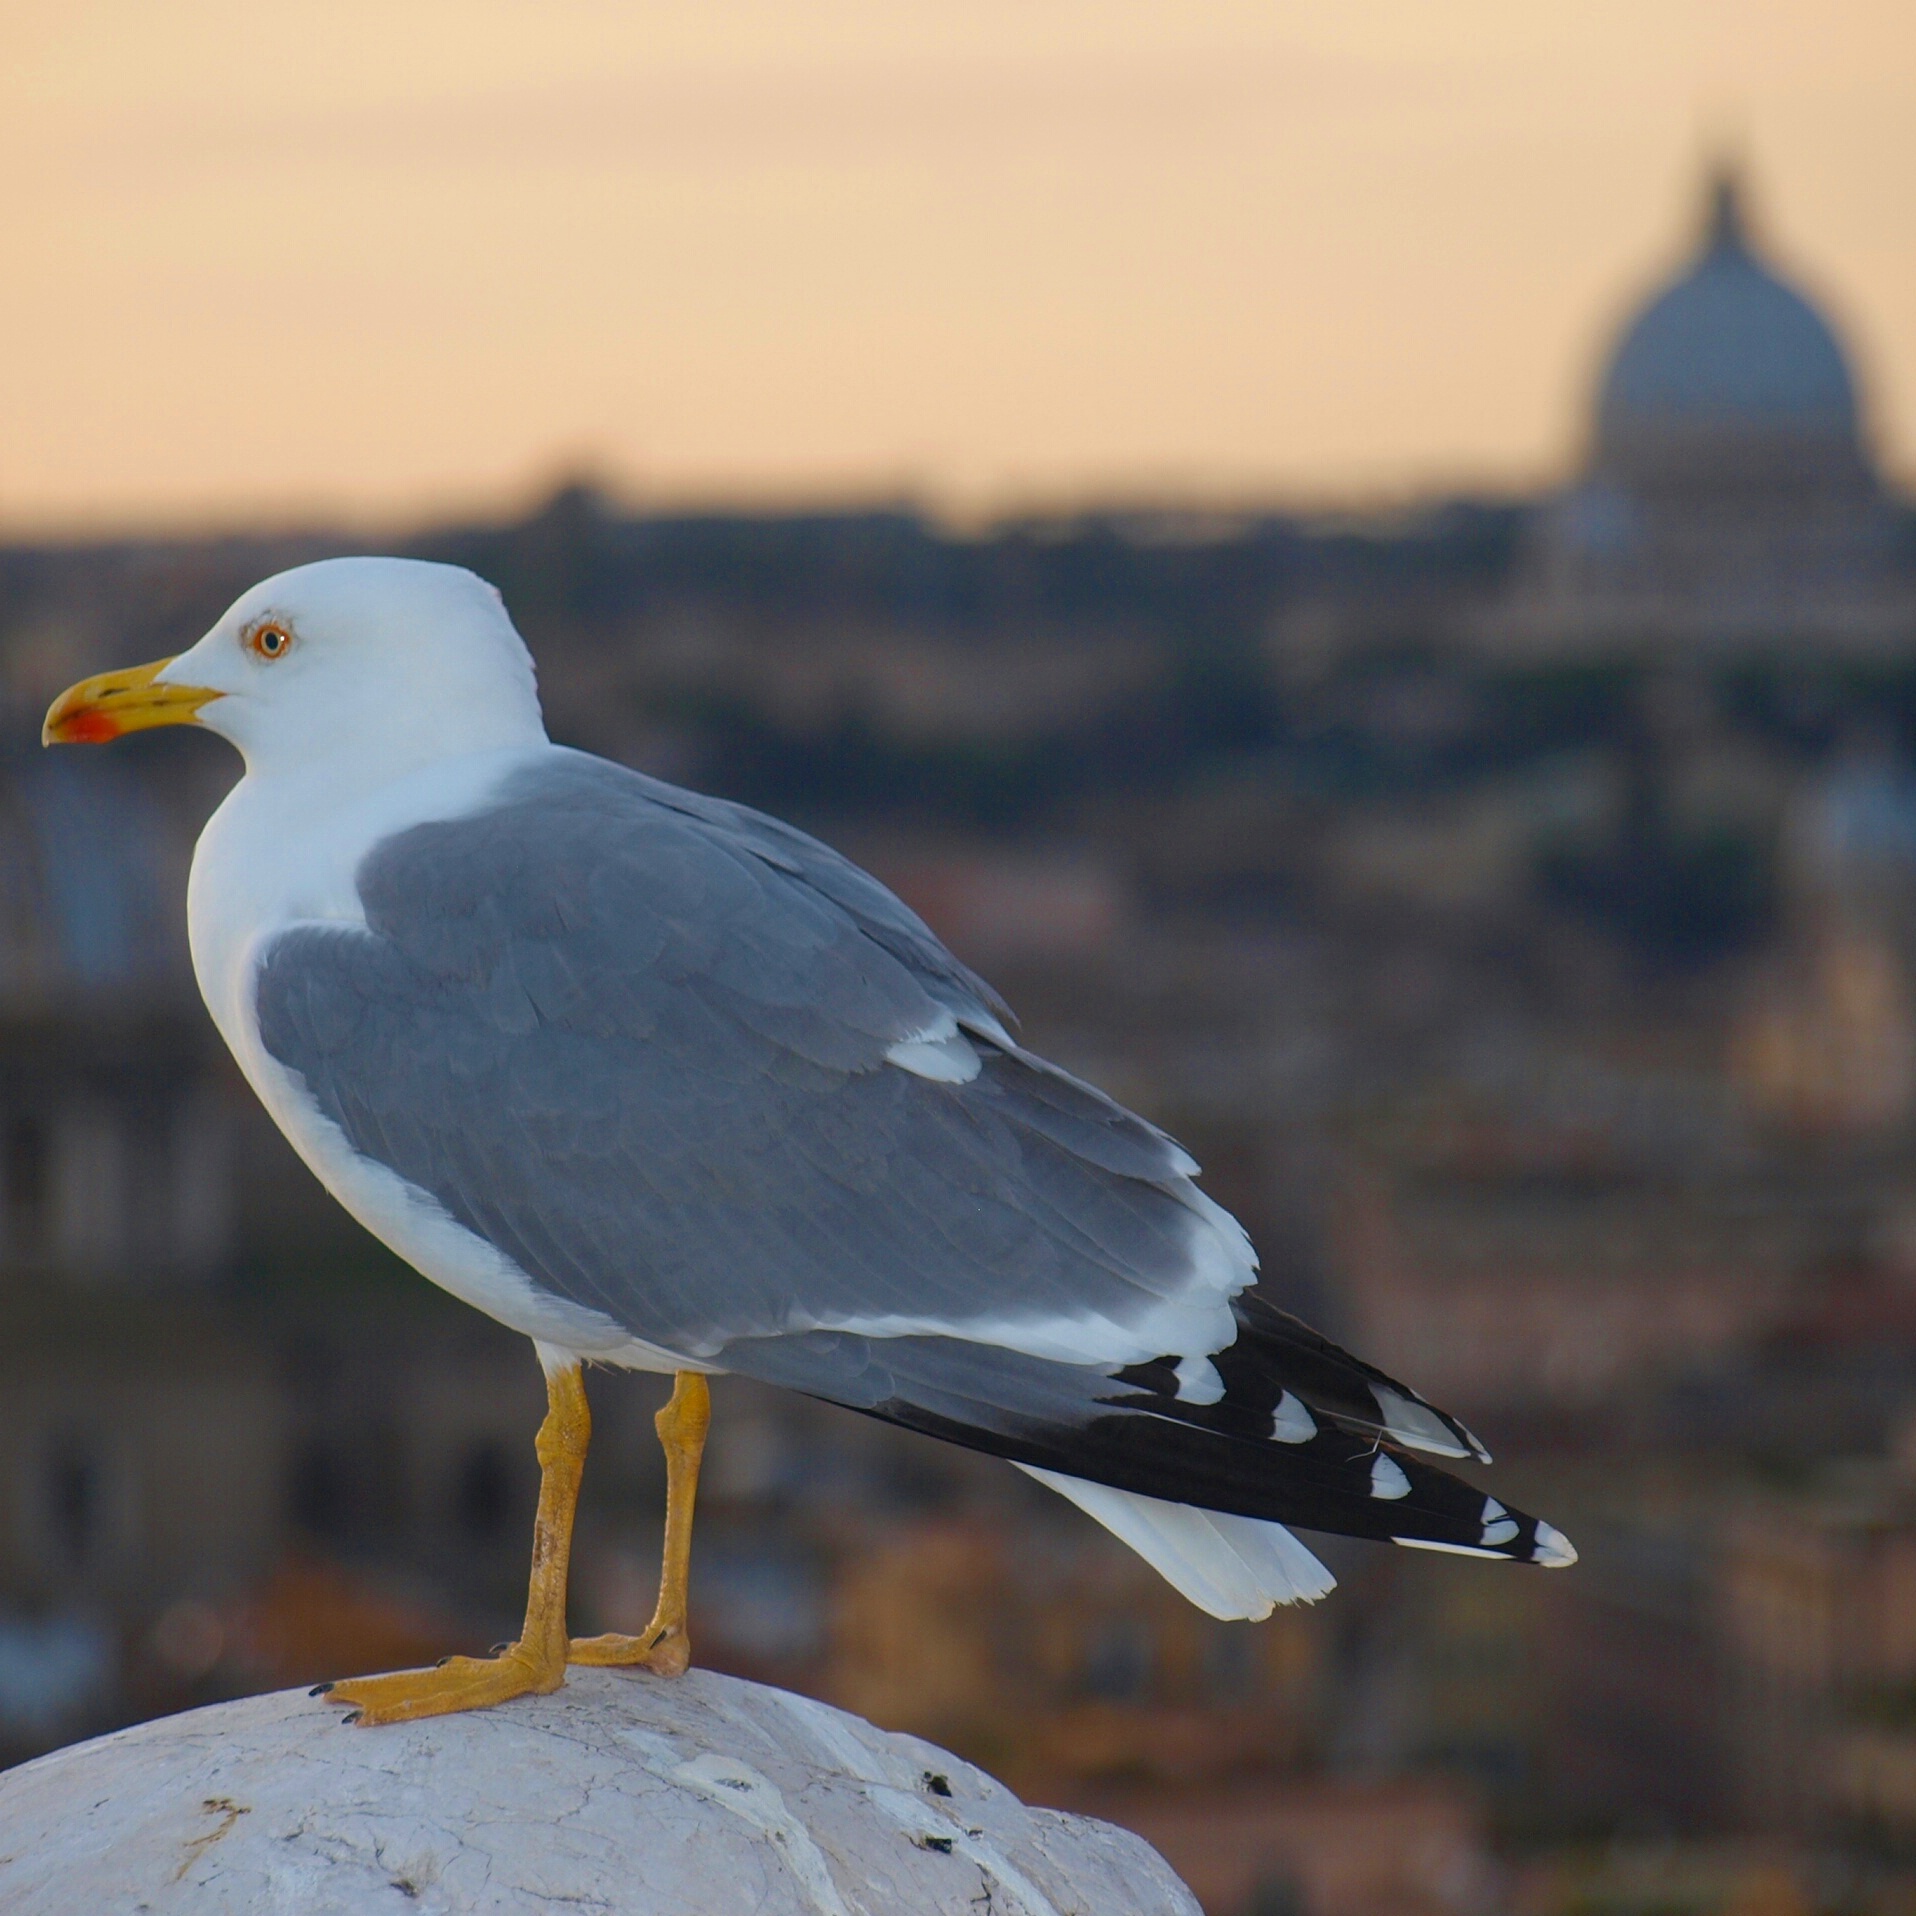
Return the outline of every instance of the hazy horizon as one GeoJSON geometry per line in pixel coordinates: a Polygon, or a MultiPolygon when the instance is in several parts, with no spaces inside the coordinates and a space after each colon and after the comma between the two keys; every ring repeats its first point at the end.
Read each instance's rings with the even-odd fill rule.
{"type": "Polygon", "coordinates": [[[1856,359],[1887,468],[1916,465],[1916,12],[1886,4],[1451,6],[1370,0],[1328,14],[1298,5],[979,0],[968,9],[841,0],[812,5],[421,4],[65,9],[29,0],[0,25],[1,192],[16,270],[0,330],[0,534],[334,523],[358,529],[515,508],[581,470],[648,505],[911,499],[960,517],[1110,498],[1320,505],[1535,487],[1574,463],[1593,371],[1618,321],[1689,244],[1710,156],[1740,153],[1767,249],[1832,312],[1856,359]]]}

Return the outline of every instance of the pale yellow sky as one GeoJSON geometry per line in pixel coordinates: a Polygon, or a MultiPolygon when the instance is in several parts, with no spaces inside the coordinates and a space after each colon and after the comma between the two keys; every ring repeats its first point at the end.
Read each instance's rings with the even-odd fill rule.
{"type": "Polygon", "coordinates": [[[1727,134],[1750,159],[1761,226],[1846,323],[1891,463],[1916,466],[1916,4],[1903,0],[837,0],[116,0],[11,0],[0,19],[0,529],[277,520],[320,511],[377,519],[524,498],[564,467],[595,467],[641,498],[842,496],[908,490],[968,508],[1173,489],[1297,499],[1388,495],[1451,483],[1531,483],[1573,457],[1593,358],[1625,305],[1686,238],[1704,151],[1727,134]]]}

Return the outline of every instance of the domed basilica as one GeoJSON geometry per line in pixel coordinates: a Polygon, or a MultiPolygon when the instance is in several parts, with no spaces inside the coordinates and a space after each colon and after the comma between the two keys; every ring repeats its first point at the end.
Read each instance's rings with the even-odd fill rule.
{"type": "Polygon", "coordinates": [[[1598,384],[1586,466],[1576,483],[1538,510],[1512,595],[1483,633],[1498,648],[1529,654],[1678,648],[1715,654],[1800,650],[1883,656],[1916,646],[1916,569],[1910,561],[1907,511],[1886,492],[1873,461],[1850,362],[1829,318],[1770,263],[1752,231],[1739,176],[1725,168],[1711,179],[1700,241],[1685,265],[1624,324],[1598,384]]]}

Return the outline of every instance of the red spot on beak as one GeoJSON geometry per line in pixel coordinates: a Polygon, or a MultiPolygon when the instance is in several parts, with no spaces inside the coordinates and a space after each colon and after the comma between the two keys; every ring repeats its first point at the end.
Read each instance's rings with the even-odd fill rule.
{"type": "Polygon", "coordinates": [[[61,742],[82,743],[103,743],[110,742],[121,736],[121,728],[104,712],[97,710],[85,710],[72,715],[63,722],[60,728],[61,742]]]}

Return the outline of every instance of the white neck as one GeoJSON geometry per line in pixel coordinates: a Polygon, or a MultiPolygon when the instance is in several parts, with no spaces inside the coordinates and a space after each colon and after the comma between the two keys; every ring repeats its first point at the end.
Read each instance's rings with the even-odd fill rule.
{"type": "Polygon", "coordinates": [[[455,687],[423,709],[391,705],[356,711],[317,736],[322,743],[273,736],[273,721],[282,715],[236,708],[228,725],[219,703],[207,709],[204,723],[231,738],[247,765],[244,786],[287,794],[287,803],[297,804],[294,794],[311,793],[330,808],[352,804],[439,765],[462,763],[485,754],[546,745],[547,737],[538,705],[528,686],[524,700],[461,697],[455,687]]]}

